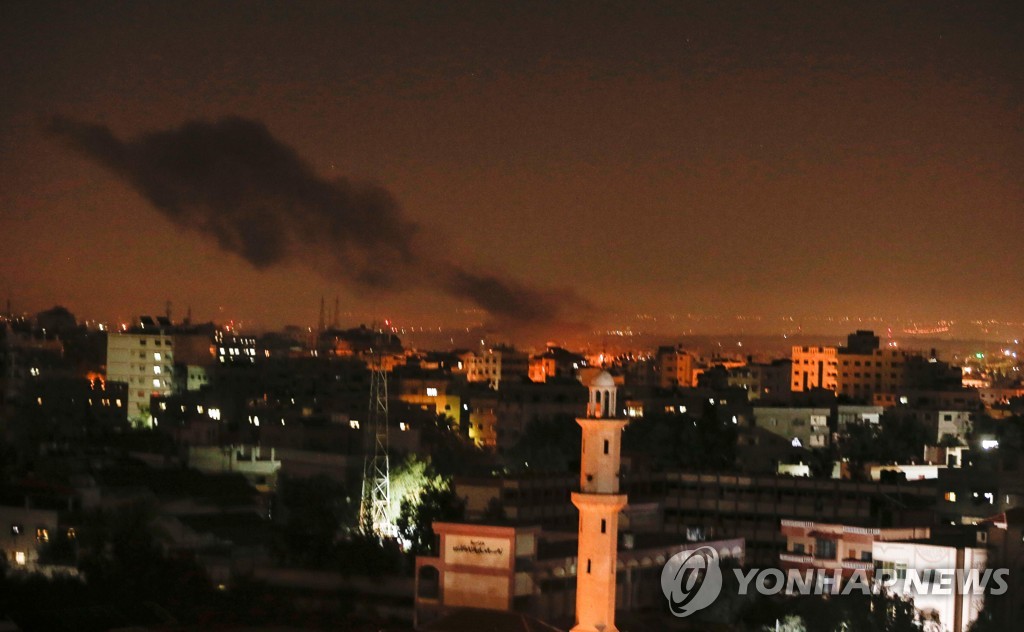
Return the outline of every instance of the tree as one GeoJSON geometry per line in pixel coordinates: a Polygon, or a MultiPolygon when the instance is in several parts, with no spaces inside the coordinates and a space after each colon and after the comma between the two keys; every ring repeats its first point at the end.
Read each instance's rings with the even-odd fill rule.
{"type": "MultiPolygon", "coordinates": [[[[827,632],[921,632],[915,620],[916,616],[913,601],[888,592],[883,591],[876,594],[864,594],[860,592],[825,597],[814,595],[793,598],[785,602],[786,612],[779,616],[780,620],[792,626],[792,630],[809,630],[827,632]]],[[[772,626],[765,627],[770,630],[772,626]]]]}
{"type": "Polygon", "coordinates": [[[452,489],[451,478],[438,473],[434,468],[430,458],[422,459],[411,454],[402,464],[392,470],[390,482],[392,515],[397,516],[396,521],[400,536],[406,541],[413,552],[422,553],[429,551],[433,542],[432,522],[461,519],[464,514],[464,505],[452,489]]]}
{"type": "Polygon", "coordinates": [[[477,446],[465,436],[459,433],[452,418],[442,414],[422,426],[420,440],[423,452],[430,455],[433,467],[437,472],[446,476],[487,475],[494,469],[495,464],[492,455],[477,446]]]}
{"type": "Polygon", "coordinates": [[[426,554],[432,550],[434,542],[433,522],[461,520],[464,514],[464,506],[450,486],[428,486],[417,499],[406,497],[402,499],[400,515],[397,522],[400,536],[409,543],[409,551],[415,554],[426,554]]]}

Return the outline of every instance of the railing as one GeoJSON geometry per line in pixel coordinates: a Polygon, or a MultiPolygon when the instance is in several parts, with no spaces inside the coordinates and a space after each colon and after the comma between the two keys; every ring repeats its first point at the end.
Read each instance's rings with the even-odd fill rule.
{"type": "Polygon", "coordinates": [[[815,559],[812,555],[789,553],[780,553],[779,558],[780,562],[785,562],[805,564],[810,564],[814,563],[815,559]]]}

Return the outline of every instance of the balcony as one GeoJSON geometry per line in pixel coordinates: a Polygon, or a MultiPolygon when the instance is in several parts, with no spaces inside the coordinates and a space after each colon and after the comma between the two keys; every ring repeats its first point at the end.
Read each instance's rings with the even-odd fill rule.
{"type": "Polygon", "coordinates": [[[872,571],[874,567],[873,562],[867,561],[848,559],[846,559],[841,561],[843,570],[864,571],[872,571]]]}
{"type": "Polygon", "coordinates": [[[780,553],[779,558],[780,562],[798,564],[814,564],[815,559],[812,555],[792,553],[780,553]]]}

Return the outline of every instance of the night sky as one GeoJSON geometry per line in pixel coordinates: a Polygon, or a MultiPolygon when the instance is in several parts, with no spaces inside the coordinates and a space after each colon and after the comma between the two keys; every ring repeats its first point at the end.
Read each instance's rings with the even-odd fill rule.
{"type": "Polygon", "coordinates": [[[1024,11],[1019,3],[678,2],[674,3],[203,3],[7,2],[0,5],[0,293],[28,312],[63,303],[81,317],[111,319],[161,311],[169,298],[178,317],[189,304],[196,319],[238,319],[257,327],[315,323],[321,296],[339,297],[347,323],[387,316],[403,323],[429,325],[524,319],[613,324],[636,315],[834,315],[1024,321],[1024,11]],[[169,155],[146,153],[208,131],[218,143],[234,121],[279,159],[251,170],[254,154],[243,152],[241,169],[220,163],[197,186],[187,165],[166,177],[169,155]],[[283,234],[270,260],[209,221],[229,211],[246,220],[252,204],[260,207],[258,247],[283,234]],[[322,232],[316,228],[317,213],[331,214],[340,185],[355,191],[352,214],[340,212],[322,232]],[[225,172],[235,178],[229,197],[211,177],[225,172]],[[101,131],[109,141],[98,150],[81,139],[101,131]],[[278,182],[276,165],[284,163],[292,175],[278,182]]]}

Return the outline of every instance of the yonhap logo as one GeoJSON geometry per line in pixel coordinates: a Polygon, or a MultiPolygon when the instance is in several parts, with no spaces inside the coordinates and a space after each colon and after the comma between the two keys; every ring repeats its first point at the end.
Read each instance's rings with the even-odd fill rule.
{"type": "Polygon", "coordinates": [[[670,611],[677,617],[685,617],[707,607],[713,603],[721,591],[723,582],[718,553],[713,547],[704,546],[693,550],[683,551],[671,557],[664,566],[661,577],[661,582],[663,593],[668,601],[670,611]]]}

